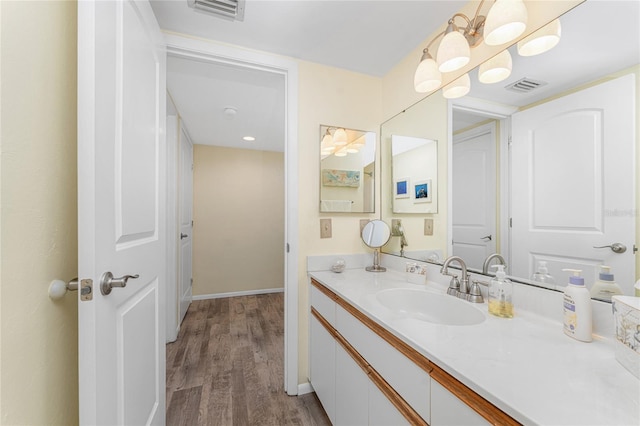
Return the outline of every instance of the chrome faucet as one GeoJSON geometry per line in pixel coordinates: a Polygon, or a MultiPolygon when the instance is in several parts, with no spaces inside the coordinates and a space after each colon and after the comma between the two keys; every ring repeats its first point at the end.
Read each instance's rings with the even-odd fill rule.
{"type": "Polygon", "coordinates": [[[491,260],[496,259],[500,262],[500,264],[504,265],[506,270],[506,263],[504,258],[501,254],[497,253],[493,253],[486,258],[483,264],[483,266],[482,271],[483,275],[488,275],[488,271],[491,260]]]}
{"type": "Polygon", "coordinates": [[[452,277],[447,293],[474,303],[482,303],[483,299],[480,290],[479,283],[474,281],[470,286],[469,282],[469,278],[466,264],[460,256],[449,256],[444,262],[441,268],[441,274],[452,277]],[[462,272],[461,280],[459,282],[456,275],[449,273],[448,268],[451,262],[455,261],[460,265],[462,272]]]}

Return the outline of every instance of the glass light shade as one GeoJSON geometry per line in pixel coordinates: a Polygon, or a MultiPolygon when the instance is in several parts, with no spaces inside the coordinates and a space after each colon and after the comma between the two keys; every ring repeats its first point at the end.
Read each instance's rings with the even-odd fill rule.
{"type": "Polygon", "coordinates": [[[344,129],[340,128],[335,131],[335,132],[333,136],[333,144],[337,146],[346,145],[347,141],[347,135],[344,129]]]}
{"type": "Polygon", "coordinates": [[[321,142],[321,149],[324,150],[328,150],[326,149],[332,150],[333,148],[333,140],[330,134],[327,132],[323,138],[321,142]]]}
{"type": "Polygon", "coordinates": [[[342,149],[338,151],[333,154],[337,157],[343,157],[347,155],[347,153],[345,149],[342,149]]]}
{"type": "Polygon", "coordinates": [[[354,153],[358,153],[359,151],[359,149],[351,145],[350,145],[346,147],[346,152],[350,154],[354,153]]]}
{"type": "Polygon", "coordinates": [[[505,50],[487,61],[480,65],[478,76],[479,81],[486,84],[496,83],[505,80],[511,74],[512,68],[512,58],[508,50],[505,50]]]}
{"type": "Polygon", "coordinates": [[[559,43],[561,36],[561,27],[560,20],[556,19],[525,38],[517,43],[517,47],[518,53],[522,56],[534,56],[545,52],[553,48],[559,43]]]}
{"type": "Polygon", "coordinates": [[[459,78],[455,80],[444,88],[443,89],[443,96],[448,99],[453,99],[461,97],[466,95],[470,90],[470,78],[468,74],[465,74],[459,78]]]}
{"type": "Polygon", "coordinates": [[[417,93],[426,93],[434,90],[440,87],[442,78],[436,62],[426,51],[416,70],[414,77],[414,87],[417,93]]]}
{"type": "Polygon", "coordinates": [[[528,15],[526,7],[522,0],[497,0],[488,12],[484,28],[484,40],[487,45],[500,45],[512,41],[522,34],[526,28],[528,15]]]}
{"type": "Polygon", "coordinates": [[[441,41],[437,51],[437,62],[439,65],[439,72],[451,72],[459,69],[466,65],[470,60],[470,47],[465,37],[459,32],[459,31],[455,30],[446,34],[441,41]]]}

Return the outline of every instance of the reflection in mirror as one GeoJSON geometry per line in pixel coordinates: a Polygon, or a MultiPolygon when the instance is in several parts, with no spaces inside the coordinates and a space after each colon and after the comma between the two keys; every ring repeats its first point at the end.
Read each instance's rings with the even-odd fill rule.
{"type": "Polygon", "coordinates": [[[393,192],[393,213],[437,213],[438,200],[437,193],[437,141],[406,136],[392,135],[391,140],[392,166],[393,192]]]}
{"type": "MultiPolygon", "coordinates": [[[[515,280],[562,291],[569,277],[561,268],[582,269],[587,287],[592,291],[602,269],[601,265],[611,266],[616,281],[624,294],[632,294],[633,283],[640,277],[636,251],[640,230],[638,208],[639,193],[636,164],[640,150],[637,128],[640,73],[640,30],[636,21],[640,13],[640,2],[588,2],[582,4],[561,17],[562,39],[553,49],[538,56],[526,57],[519,55],[515,46],[510,48],[513,64],[511,76],[499,84],[479,84],[477,70],[470,73],[472,83],[470,95],[451,102],[452,116],[447,118],[453,127],[450,137],[438,138],[439,170],[450,168],[450,174],[440,181],[439,194],[442,208],[450,206],[451,216],[439,215],[433,231],[446,233],[439,246],[434,246],[435,239],[422,238],[422,221],[432,215],[403,217],[403,226],[413,247],[405,256],[438,247],[446,255],[459,255],[475,270],[480,271],[487,255],[497,251],[506,259],[508,274],[515,280]],[[624,245],[627,250],[621,251],[616,243],[624,245]],[[451,153],[443,160],[442,151],[451,153]]],[[[402,128],[415,129],[422,122],[408,123],[404,117],[438,94],[429,97],[382,125],[381,134],[383,157],[387,152],[384,145],[388,133],[417,136],[402,128]]],[[[391,211],[393,196],[383,188],[382,212],[387,221],[398,216],[391,211]]],[[[437,132],[442,126],[441,120],[429,118],[430,132],[437,132]]],[[[592,297],[606,301],[609,297],[601,292],[592,292],[592,297]]],[[[398,253],[391,243],[384,248],[384,252],[398,253]]],[[[383,177],[386,159],[382,157],[383,177]]]]}
{"type": "Polygon", "coordinates": [[[375,179],[374,181],[376,134],[372,132],[348,129],[341,127],[320,125],[320,144],[321,148],[320,159],[320,212],[339,212],[374,213],[374,203],[375,179]]]}
{"type": "Polygon", "coordinates": [[[389,240],[391,233],[389,226],[383,220],[374,220],[369,222],[364,226],[361,237],[364,243],[369,247],[375,249],[374,254],[373,265],[365,268],[367,271],[374,272],[383,272],[387,269],[379,265],[379,248],[386,244],[389,240]]]}

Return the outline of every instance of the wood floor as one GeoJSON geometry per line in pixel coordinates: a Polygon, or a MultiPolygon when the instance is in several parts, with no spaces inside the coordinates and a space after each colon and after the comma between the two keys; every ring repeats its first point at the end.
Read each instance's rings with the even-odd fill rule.
{"type": "Polygon", "coordinates": [[[167,345],[167,425],[238,425],[330,425],[330,422],[314,393],[297,397],[287,396],[283,389],[284,311],[284,293],[269,294],[197,301],[192,303],[182,325],[177,341],[167,345]]]}

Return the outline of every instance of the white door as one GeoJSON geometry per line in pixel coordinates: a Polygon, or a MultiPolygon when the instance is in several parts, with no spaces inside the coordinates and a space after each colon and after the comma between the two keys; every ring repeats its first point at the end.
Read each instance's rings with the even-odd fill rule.
{"type": "Polygon", "coordinates": [[[522,277],[530,277],[540,259],[548,262],[549,271],[560,285],[566,284],[568,274],[561,272],[562,268],[582,269],[586,284],[591,287],[601,264],[612,266],[618,282],[627,295],[632,293],[635,269],[633,248],[635,232],[635,202],[634,129],[635,92],[634,75],[628,75],[563,97],[513,115],[512,132],[512,274],[522,277]],[[593,246],[606,246],[619,242],[627,247],[626,253],[616,253],[609,248],[597,249],[593,246]]]}
{"type": "Polygon", "coordinates": [[[192,220],[193,216],[193,145],[184,127],[181,124],[180,137],[180,166],[179,174],[180,178],[179,201],[179,227],[180,231],[179,268],[179,320],[181,324],[192,301],[192,232],[193,224],[192,220]]]}
{"type": "Polygon", "coordinates": [[[166,241],[166,151],[164,130],[166,113],[165,70],[166,56],[160,31],[150,6],[146,1],[80,1],[78,5],[78,168],[79,276],[86,285],[88,279],[93,282],[92,300],[79,301],[79,368],[80,424],[126,425],[165,424],[165,331],[166,241]],[[134,275],[123,288],[115,287],[108,296],[101,293],[101,276],[110,271],[116,279],[134,275]]]}
{"type": "Polygon", "coordinates": [[[496,127],[494,122],[453,136],[452,159],[452,203],[453,207],[452,222],[452,253],[463,258],[468,267],[481,269],[485,258],[496,251],[496,127]]]}

